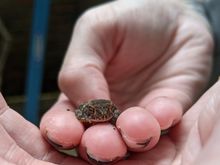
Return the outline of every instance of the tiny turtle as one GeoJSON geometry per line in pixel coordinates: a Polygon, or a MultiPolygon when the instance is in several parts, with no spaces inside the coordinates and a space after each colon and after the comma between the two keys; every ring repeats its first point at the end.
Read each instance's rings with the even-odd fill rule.
{"type": "Polygon", "coordinates": [[[114,125],[120,113],[116,106],[109,100],[99,99],[95,99],[97,100],[92,100],[79,105],[78,109],[75,110],[75,114],[78,120],[86,124],[92,124],[97,123],[110,121],[114,125]]]}

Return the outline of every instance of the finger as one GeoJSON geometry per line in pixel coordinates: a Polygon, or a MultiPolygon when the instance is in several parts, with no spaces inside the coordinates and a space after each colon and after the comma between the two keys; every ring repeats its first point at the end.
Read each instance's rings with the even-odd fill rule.
{"type": "Polygon", "coordinates": [[[205,94],[197,104],[202,104],[200,105],[199,105],[202,110],[201,115],[200,113],[198,125],[199,131],[201,137],[201,141],[204,145],[206,143],[209,138],[212,134],[215,125],[218,125],[217,122],[219,123],[219,118],[220,114],[219,110],[220,102],[220,97],[218,93],[220,93],[217,91],[220,91],[220,81],[219,81],[206,93],[205,94]]]}
{"type": "Polygon", "coordinates": [[[19,165],[38,165],[36,164],[45,165],[52,165],[52,163],[40,161],[40,160],[35,159],[21,148],[17,145],[15,141],[9,136],[2,126],[0,126],[0,135],[1,133],[0,142],[1,146],[0,151],[0,155],[4,160],[9,162],[12,163],[19,165]]]}
{"type": "Polygon", "coordinates": [[[17,165],[13,163],[11,163],[1,157],[0,158],[0,164],[3,165],[17,165]]]}
{"type": "Polygon", "coordinates": [[[169,159],[172,158],[174,158],[176,156],[176,152],[175,150],[176,146],[165,136],[163,136],[158,143],[158,145],[149,151],[142,152],[136,153],[131,153],[129,157],[127,159],[119,161],[116,165],[136,165],[161,164],[173,164],[173,159],[169,159]]]}
{"type": "Polygon", "coordinates": [[[192,128],[195,127],[194,129],[199,132],[200,139],[202,144],[205,144],[209,138],[211,134],[216,122],[218,122],[219,116],[220,115],[219,110],[218,112],[220,102],[219,101],[219,96],[218,91],[220,91],[220,83],[219,81],[209,89],[189,110],[183,117],[181,124],[177,126],[177,130],[176,128],[170,133],[177,132],[183,132],[183,134],[180,134],[180,141],[184,141],[182,139],[187,137],[183,135],[188,135],[192,128]]]}
{"type": "Polygon", "coordinates": [[[9,108],[2,95],[0,93],[0,125],[6,130],[10,137],[12,137],[25,151],[26,149],[29,153],[34,155],[35,157],[40,158],[44,157],[44,154],[48,152],[49,154],[50,149],[49,145],[44,141],[37,127],[27,121],[21,116],[17,113],[16,112],[9,108]]]}
{"type": "MultiPolygon", "coordinates": [[[[187,163],[194,164],[195,159],[201,152],[210,142],[215,133],[218,134],[217,128],[216,130],[214,126],[218,127],[219,117],[220,113],[219,112],[219,103],[220,105],[219,99],[218,92],[220,89],[220,83],[218,82],[213,86],[194,104],[184,116],[180,125],[173,130],[172,131],[170,135],[172,136],[170,136],[173,140],[179,147],[179,148],[183,147],[182,154],[185,156],[181,159],[183,160],[187,160],[187,163]],[[178,132],[182,132],[178,137],[175,135],[178,135],[178,132]],[[194,149],[189,152],[189,150],[193,147],[194,149]]],[[[216,148],[212,145],[209,151],[212,155],[212,148],[213,150],[213,155],[215,158],[216,148]]],[[[210,154],[210,157],[204,157],[210,159],[211,155],[210,154]]],[[[215,136],[218,138],[218,135],[215,136]]]]}
{"type": "MultiPolygon", "coordinates": [[[[213,127],[212,126],[212,131],[208,133],[210,135],[205,135],[205,138],[210,137],[207,139],[205,139],[205,143],[203,140],[203,146],[204,146],[202,150],[198,156],[197,156],[196,160],[193,164],[205,165],[206,164],[218,164],[220,161],[219,154],[220,150],[218,140],[219,142],[220,134],[220,128],[219,111],[218,113],[218,119],[213,123],[215,123],[213,127]]],[[[200,130],[203,136],[203,137],[202,141],[204,138],[204,134],[208,132],[206,131],[200,130]]],[[[205,120],[208,122],[212,122],[209,120],[207,121],[207,119],[206,117],[205,120]]],[[[200,128],[201,130],[201,127],[205,124],[202,124],[200,128]]],[[[211,129],[207,130],[210,131],[210,130],[211,129]]],[[[211,115],[212,117],[212,114],[211,115]]]]}
{"type": "Polygon", "coordinates": [[[119,129],[122,136],[130,151],[145,151],[150,149],[155,146],[159,139],[160,135],[160,127],[158,123],[154,117],[147,111],[144,109],[140,107],[133,107],[124,111],[118,118],[116,124],[118,129],[119,129]]]}
{"type": "Polygon", "coordinates": [[[84,131],[84,127],[82,123],[77,119],[74,113],[74,109],[70,102],[69,101],[65,96],[61,96],[57,102],[55,104],[43,117],[40,124],[40,128],[43,135],[51,144],[58,148],[63,149],[70,149],[76,147],[80,142],[81,137],[84,131]]]}
{"type": "Polygon", "coordinates": [[[169,56],[170,58],[167,62],[161,65],[157,72],[149,81],[152,81],[153,85],[148,92],[146,97],[140,102],[140,106],[146,107],[147,110],[148,108],[158,121],[162,129],[166,129],[172,126],[173,122],[176,122],[180,120],[182,115],[202,93],[208,82],[208,78],[211,72],[212,59],[213,43],[212,37],[210,33],[207,29],[203,22],[199,23],[195,23],[194,18],[187,20],[182,20],[182,26],[179,26],[176,30],[175,36],[166,52],[164,52],[164,57],[169,56]],[[204,40],[207,42],[201,43],[200,41],[204,40]],[[159,98],[163,97],[167,98],[168,100],[159,98]],[[164,104],[165,106],[159,106],[164,104]]]}
{"type": "MultiPolygon", "coordinates": [[[[65,94],[73,103],[78,105],[83,102],[93,99],[103,98],[108,100],[109,96],[108,86],[104,76],[104,71],[108,62],[110,61],[112,55],[117,47],[118,41],[116,42],[113,37],[116,35],[116,31],[114,23],[115,19],[112,14],[107,14],[103,20],[102,16],[105,12],[106,8],[102,6],[95,9],[91,9],[84,14],[78,21],[74,29],[72,39],[71,41],[59,75],[59,87],[65,94]],[[106,40],[106,34],[108,34],[108,38],[106,40]]],[[[108,3],[108,9],[110,6],[108,3]]]]}
{"type": "MultiPolygon", "coordinates": [[[[146,110],[148,111],[156,118],[160,125],[160,129],[163,130],[165,130],[179,122],[183,113],[183,107],[178,100],[169,98],[168,96],[161,96],[161,93],[160,94],[160,96],[155,97],[155,98],[148,103],[145,107],[146,110]]],[[[170,90],[166,90],[166,92],[173,92],[170,90]]],[[[164,90],[160,90],[160,92],[161,92],[164,90]]]]}
{"type": "MultiPolygon", "coordinates": [[[[6,150],[12,146],[16,146],[14,151],[19,152],[21,151],[24,155],[28,155],[28,158],[32,159],[36,158],[36,159],[48,161],[52,162],[57,163],[68,161],[70,163],[79,162],[79,160],[72,158],[70,158],[64,155],[57,152],[53,149],[48,144],[44,139],[41,134],[39,130],[36,126],[31,123],[27,121],[21,116],[19,114],[8,107],[7,104],[1,94],[0,95],[0,125],[1,129],[0,138],[0,152],[8,151],[6,150]]],[[[16,153],[13,153],[13,155],[9,155],[11,159],[16,159],[14,164],[17,164],[16,160],[18,161],[22,158],[18,156],[16,157],[16,153]]],[[[3,154],[1,155],[5,155],[5,153],[3,154]]]]}
{"type": "Polygon", "coordinates": [[[89,162],[96,164],[108,164],[113,163],[125,157],[127,152],[127,149],[125,144],[121,138],[121,137],[117,129],[113,125],[109,124],[97,124],[87,129],[83,135],[82,140],[79,147],[79,152],[82,157],[89,162]]]}

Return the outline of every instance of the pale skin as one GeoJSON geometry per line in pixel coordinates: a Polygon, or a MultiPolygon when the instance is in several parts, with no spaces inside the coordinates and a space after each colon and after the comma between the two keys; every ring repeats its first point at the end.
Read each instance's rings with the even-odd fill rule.
{"type": "MultiPolygon", "coordinates": [[[[40,126],[41,132],[45,138],[42,138],[38,129],[26,121],[12,110],[7,107],[2,97],[0,118],[1,130],[1,137],[0,144],[5,146],[0,148],[0,160],[6,164],[50,164],[54,163],[63,164],[88,164],[83,160],[62,155],[45,142],[46,138],[64,148],[72,148],[78,145],[88,148],[80,152],[84,159],[88,159],[84,155],[88,152],[97,160],[113,159],[117,156],[123,156],[128,149],[139,152],[133,154],[126,160],[120,161],[116,164],[144,164],[148,163],[157,164],[193,164],[193,162],[203,163],[208,160],[210,156],[202,156],[217,152],[214,143],[219,134],[218,130],[211,132],[220,125],[216,116],[213,112],[217,113],[218,96],[216,91],[220,90],[219,82],[210,90],[191,109],[190,107],[202,92],[207,84],[211,69],[213,43],[211,33],[205,20],[186,6],[180,1],[174,0],[170,1],[142,0],[135,1],[121,0],[104,5],[88,11],[80,18],[75,27],[70,45],[59,76],[59,85],[62,92],[56,103],[43,117],[40,126]],[[116,124],[117,128],[121,130],[121,135],[114,132],[106,125],[98,128],[94,126],[91,131],[85,131],[82,124],[75,118],[73,111],[81,103],[88,100],[100,98],[112,100],[123,111],[116,124]],[[109,149],[104,151],[91,144],[98,144],[101,140],[94,137],[95,132],[108,135],[108,139],[104,138],[101,144],[109,149]],[[160,131],[166,129],[173,126],[169,134],[161,137],[159,143],[160,131]],[[136,143],[141,143],[152,137],[150,144],[145,147],[141,147],[136,143]],[[110,153],[108,153],[112,145],[109,140],[116,144],[110,153]],[[180,120],[187,110],[180,124],[175,126],[180,120]],[[189,149],[193,143],[193,150],[189,149]],[[210,129],[202,129],[204,127],[210,129]],[[153,147],[153,149],[145,152],[153,147]]],[[[213,161],[218,161],[218,157],[213,154],[213,161]]]]}
{"type": "MultiPolygon", "coordinates": [[[[158,144],[152,150],[140,153],[134,153],[127,160],[119,161],[116,165],[134,165],[132,164],[143,165],[149,164],[158,165],[208,165],[206,164],[218,165],[220,161],[219,154],[220,150],[219,146],[220,128],[220,113],[219,109],[220,103],[219,98],[220,82],[217,82],[214,86],[205,93],[188,111],[183,117],[180,123],[172,128],[167,136],[162,136],[158,144]]],[[[68,165],[90,165],[81,159],[69,157],[57,152],[54,148],[49,145],[41,135],[40,130],[35,126],[27,121],[13,110],[8,107],[2,96],[1,95],[0,100],[1,109],[0,107],[0,147],[0,163],[4,165],[51,165],[55,164],[68,165]]]]}
{"type": "MultiPolygon", "coordinates": [[[[59,85],[62,92],[60,97],[57,102],[43,117],[40,126],[42,135],[60,147],[69,149],[79,145],[85,148],[84,150],[80,149],[80,153],[86,159],[86,152],[91,154],[93,158],[101,161],[114,160],[117,156],[122,157],[126,154],[124,147],[132,151],[145,151],[150,149],[156,145],[159,139],[161,130],[167,129],[179,122],[182,116],[202,92],[207,85],[211,70],[213,41],[212,36],[207,23],[205,19],[196,12],[191,9],[184,1],[168,0],[155,1],[151,0],[144,0],[132,1],[122,0],[113,2],[89,10],[81,16],[75,26],[70,44],[59,75],[59,85]],[[122,136],[115,136],[113,133],[107,132],[108,138],[94,138],[93,135],[96,136],[95,131],[85,138],[83,125],[77,120],[72,112],[81,103],[93,99],[110,99],[118,106],[120,110],[124,111],[115,124],[122,136]],[[114,147],[111,152],[105,154],[105,148],[111,149],[112,145],[109,142],[110,139],[120,145],[114,147]],[[102,144],[103,147],[97,148],[95,144],[102,144]],[[83,136],[83,145],[80,141],[83,136]],[[121,152],[115,154],[114,150],[121,152]]],[[[103,130],[103,134],[107,129],[107,125],[103,130]]]]}

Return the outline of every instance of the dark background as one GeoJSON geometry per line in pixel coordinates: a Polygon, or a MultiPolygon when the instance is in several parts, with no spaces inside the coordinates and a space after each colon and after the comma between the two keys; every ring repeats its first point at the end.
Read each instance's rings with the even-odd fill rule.
{"type": "MultiPolygon", "coordinates": [[[[9,105],[20,113],[22,113],[25,100],[24,93],[25,95],[25,85],[27,70],[27,66],[29,46],[32,18],[33,1],[29,0],[0,0],[0,17],[8,31],[12,37],[8,54],[1,76],[2,81],[1,90],[9,105]]],[[[42,113],[51,106],[57,97],[59,91],[57,85],[57,75],[59,70],[69,42],[75,22],[77,19],[86,9],[104,2],[106,2],[102,0],[52,0],[49,22],[48,36],[44,66],[44,71],[42,89],[42,93],[40,105],[41,113],[42,113]]]]}
{"type": "MultiPolygon", "coordinates": [[[[27,70],[27,65],[30,42],[30,36],[32,20],[33,4],[34,0],[0,0],[0,17],[11,36],[10,47],[2,73],[0,71],[0,89],[10,106],[22,114],[25,101],[25,85],[27,70]]],[[[59,90],[57,86],[57,75],[67,48],[72,32],[72,30],[77,19],[83,12],[89,8],[106,2],[108,0],[51,0],[51,8],[49,22],[48,37],[45,57],[44,70],[42,89],[42,93],[40,101],[40,115],[42,115],[55,101],[59,93],[59,90]]],[[[219,28],[220,23],[219,19],[220,9],[220,2],[217,0],[212,0],[204,5],[208,20],[210,21],[215,39],[215,55],[213,71],[213,78],[210,84],[214,83],[220,73],[220,59],[219,61],[220,48],[219,44],[220,32],[219,28]]],[[[3,43],[3,42],[0,36],[0,49],[3,43]]],[[[0,61],[2,56],[0,55],[0,61]]]]}

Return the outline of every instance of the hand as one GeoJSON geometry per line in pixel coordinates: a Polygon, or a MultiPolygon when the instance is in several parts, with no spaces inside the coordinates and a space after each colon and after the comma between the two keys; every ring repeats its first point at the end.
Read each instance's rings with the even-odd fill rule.
{"type": "Polygon", "coordinates": [[[0,164],[3,165],[54,165],[56,164],[71,165],[75,164],[80,165],[86,165],[87,163],[71,157],[66,156],[58,152],[47,143],[41,135],[40,130],[35,126],[27,121],[21,116],[16,112],[8,107],[4,99],[0,93],[0,164]]]}
{"type": "Polygon", "coordinates": [[[217,82],[214,86],[205,93],[189,110],[183,117],[181,121],[178,125],[171,129],[169,134],[161,137],[160,141],[155,148],[150,151],[141,153],[137,153],[130,156],[129,160],[120,161],[115,165],[131,165],[135,164],[142,165],[150,164],[157,165],[155,164],[174,165],[205,165],[209,164],[211,165],[215,165],[219,164],[220,160],[219,154],[220,150],[219,146],[220,126],[220,113],[219,109],[220,99],[219,101],[220,82],[217,82]]]}
{"type": "Polygon", "coordinates": [[[142,151],[149,150],[157,144],[160,136],[160,131],[168,128],[176,124],[181,118],[183,113],[188,109],[201,93],[206,85],[211,71],[213,41],[206,22],[200,15],[193,11],[183,1],[162,1],[146,0],[130,1],[120,0],[89,10],[80,18],[76,24],[71,42],[59,76],[59,85],[62,92],[60,97],[57,102],[43,117],[41,123],[41,128],[42,134],[62,148],[72,148],[78,145],[87,150],[82,150],[81,155],[86,155],[90,151],[93,159],[106,161],[122,156],[127,152],[123,148],[128,146],[128,149],[134,151],[142,151]],[[116,126],[121,132],[122,136],[118,136],[110,131],[108,131],[109,125],[105,125],[103,129],[99,127],[102,131],[97,131],[95,126],[90,129],[85,131],[83,125],[77,120],[72,112],[80,103],[93,99],[99,98],[106,99],[111,99],[119,108],[123,112],[118,119],[116,126]],[[108,152],[111,147],[114,152],[108,153],[96,147],[97,143],[108,148],[108,152]],[[117,146],[112,146],[109,141],[114,141],[117,146]],[[102,135],[108,135],[108,138],[100,138],[102,135]],[[99,132],[100,136],[96,134],[99,132]],[[90,130],[96,130],[96,132],[90,130]]]}

